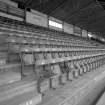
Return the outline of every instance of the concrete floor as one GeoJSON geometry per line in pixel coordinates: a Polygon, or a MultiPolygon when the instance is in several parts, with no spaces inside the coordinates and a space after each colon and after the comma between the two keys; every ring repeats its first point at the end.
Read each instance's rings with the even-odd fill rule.
{"type": "MultiPolygon", "coordinates": [[[[105,64],[104,66],[96,70],[94,70],[90,72],[84,74],[83,76],[79,76],[79,78],[78,79],[74,79],[72,82],[70,81],[67,82],[66,85],[62,86],[63,85],[59,85],[56,90],[48,90],[46,93],[42,98],[42,103],[38,104],[41,105],[95,105],[103,92],[105,89],[105,64]]],[[[20,105],[19,103],[21,100],[19,97],[18,101],[16,97],[14,97],[14,100],[9,100],[11,101],[10,103],[12,104],[8,104],[8,105],[20,105]]],[[[0,103],[0,105],[7,105],[7,102],[8,103],[10,102],[8,100],[2,103],[0,103]]],[[[21,98],[26,98],[26,95],[25,95],[21,98]]],[[[29,96],[32,96],[32,94],[30,93],[31,95],[29,96]]],[[[28,95],[30,94],[28,94],[27,97],[29,97],[28,95]]],[[[26,105],[25,103],[24,105],[26,105]]]]}
{"type": "MultiPolygon", "coordinates": [[[[87,95],[77,104],[75,105],[97,105],[97,102],[98,102],[105,90],[105,78],[101,81],[99,81],[101,82],[97,84],[94,86],[95,87],[90,90],[89,91],[87,95]]],[[[98,105],[102,105],[103,104],[98,104],[98,105]]],[[[104,103],[103,105],[105,105],[104,103]]]]}
{"type": "Polygon", "coordinates": [[[103,93],[102,91],[102,95],[101,93],[99,98],[98,96],[98,102],[97,100],[95,105],[105,105],[105,89],[103,93]]]}
{"type": "Polygon", "coordinates": [[[95,105],[97,102],[99,98],[105,89],[105,72],[104,70],[105,66],[102,67],[97,70],[94,70],[88,73],[83,76],[80,77],[72,82],[68,82],[67,85],[58,87],[59,88],[54,91],[51,91],[47,92],[45,96],[44,96],[41,104],[39,105],[95,105]]]}

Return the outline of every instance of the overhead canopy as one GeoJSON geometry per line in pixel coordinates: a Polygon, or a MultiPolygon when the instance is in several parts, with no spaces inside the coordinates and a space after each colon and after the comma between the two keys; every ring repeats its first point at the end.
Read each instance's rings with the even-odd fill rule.
{"type": "Polygon", "coordinates": [[[54,17],[71,24],[81,27],[81,28],[97,34],[100,35],[104,35],[105,33],[105,15],[104,4],[103,0],[12,0],[14,1],[22,3],[27,7],[37,10],[46,14],[54,17]]]}

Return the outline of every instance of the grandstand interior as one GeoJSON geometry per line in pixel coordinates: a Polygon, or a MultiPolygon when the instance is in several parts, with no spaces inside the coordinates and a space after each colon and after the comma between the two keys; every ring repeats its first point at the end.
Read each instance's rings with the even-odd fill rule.
{"type": "Polygon", "coordinates": [[[105,6],[105,2],[101,0],[0,0],[0,105],[105,105],[104,95],[105,89],[105,35],[105,12],[104,8],[105,6]]]}

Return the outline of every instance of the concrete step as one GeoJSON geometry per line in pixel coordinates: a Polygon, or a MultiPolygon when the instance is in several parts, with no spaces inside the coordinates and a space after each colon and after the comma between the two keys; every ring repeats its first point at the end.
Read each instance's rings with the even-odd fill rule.
{"type": "Polygon", "coordinates": [[[105,91],[104,91],[96,104],[97,105],[105,105],[105,91]]]}
{"type": "Polygon", "coordinates": [[[96,70],[90,72],[81,77],[78,78],[78,79],[71,82],[68,82],[67,85],[63,86],[64,87],[60,87],[53,91],[53,89],[51,92],[51,90],[46,93],[42,100],[42,103],[38,105],[90,105],[88,104],[79,104],[79,102],[81,102],[84,98],[85,97],[96,88],[101,85],[100,90],[96,89],[99,93],[105,86],[105,73],[104,68],[105,66],[102,67],[96,70]]]}

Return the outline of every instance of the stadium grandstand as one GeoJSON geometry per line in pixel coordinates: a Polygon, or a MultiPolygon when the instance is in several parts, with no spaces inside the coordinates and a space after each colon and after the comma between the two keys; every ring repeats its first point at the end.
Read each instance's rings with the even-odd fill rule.
{"type": "Polygon", "coordinates": [[[0,105],[105,105],[105,70],[105,8],[105,4],[104,0],[0,0],[0,105]]]}

